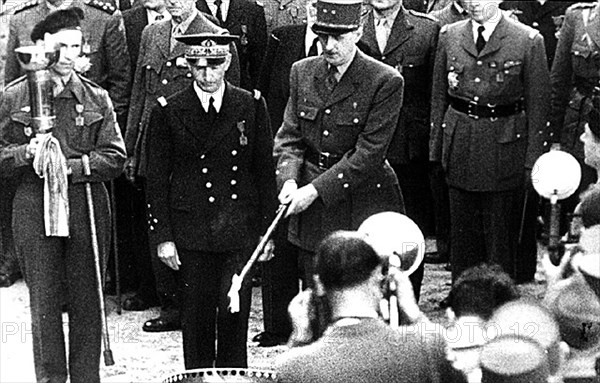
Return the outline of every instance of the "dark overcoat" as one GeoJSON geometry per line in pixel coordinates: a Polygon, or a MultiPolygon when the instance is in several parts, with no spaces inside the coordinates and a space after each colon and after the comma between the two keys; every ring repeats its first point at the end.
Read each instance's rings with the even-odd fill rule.
{"type": "Polygon", "coordinates": [[[370,215],[383,211],[403,211],[404,207],[395,174],[385,159],[386,153],[397,124],[403,93],[403,79],[396,70],[371,58],[358,50],[355,57],[331,94],[324,86],[327,73],[327,62],[323,56],[306,58],[293,65],[290,77],[290,94],[282,125],[275,138],[275,155],[278,159],[277,178],[279,187],[292,178],[300,187],[310,183],[316,188],[319,196],[306,211],[292,217],[290,224],[290,241],[312,252],[322,238],[333,231],[342,229],[355,230],[370,215]],[[324,169],[306,159],[309,152],[324,152],[342,156],[341,160],[329,168],[324,169]]]}
{"type": "Polygon", "coordinates": [[[388,151],[388,159],[392,164],[405,163],[414,159],[427,159],[429,148],[429,126],[431,94],[431,81],[438,35],[439,27],[431,17],[414,11],[401,8],[392,26],[390,37],[382,53],[377,42],[373,11],[369,14],[365,22],[363,35],[358,45],[361,50],[370,56],[391,66],[398,69],[404,79],[404,98],[397,128],[388,151]]]}
{"type": "Polygon", "coordinates": [[[227,83],[221,110],[213,125],[208,126],[206,114],[192,85],[167,99],[165,105],[156,107],[152,113],[148,146],[149,153],[147,183],[147,196],[151,243],[156,244],[172,240],[178,248],[199,251],[222,252],[247,248],[256,245],[259,236],[263,234],[274,215],[276,208],[275,168],[272,154],[273,140],[264,99],[255,100],[250,93],[227,83]],[[247,145],[242,144],[244,135],[247,139],[247,145]]]}
{"type": "MultiPolygon", "coordinates": [[[[125,140],[128,156],[136,159],[137,175],[145,176],[146,162],[147,125],[151,110],[161,100],[181,90],[192,83],[192,75],[184,58],[186,45],[178,41],[171,52],[170,45],[172,23],[171,19],[154,23],[143,29],[136,71],[133,84],[130,108],[125,136],[125,140]]],[[[206,15],[199,12],[184,34],[211,33],[222,33],[226,31],[209,20],[206,15]]],[[[228,80],[234,84],[239,84],[239,65],[237,52],[234,52],[231,65],[226,75],[228,80]]]]}
{"type": "Polygon", "coordinates": [[[482,51],[477,53],[470,19],[444,26],[440,33],[433,80],[430,155],[432,161],[441,162],[446,171],[449,186],[470,191],[498,191],[515,189],[523,185],[525,169],[532,169],[535,160],[544,152],[545,128],[549,102],[549,76],[542,38],[538,31],[503,16],[482,51]],[[505,117],[493,118],[473,118],[448,105],[448,96],[465,101],[486,105],[508,105],[522,100],[525,111],[505,117]]]}

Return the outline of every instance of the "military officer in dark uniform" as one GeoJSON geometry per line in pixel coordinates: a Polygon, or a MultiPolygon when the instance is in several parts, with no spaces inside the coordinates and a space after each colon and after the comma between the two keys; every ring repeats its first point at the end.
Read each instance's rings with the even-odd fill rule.
{"type": "MultiPolygon", "coordinates": [[[[560,144],[562,149],[574,155],[579,161],[582,171],[582,178],[579,190],[571,197],[561,202],[564,211],[572,212],[578,202],[578,195],[590,184],[596,181],[596,172],[589,166],[584,163],[584,157],[583,144],[578,140],[584,129],[582,114],[588,107],[593,97],[600,97],[600,6],[598,2],[577,4],[567,9],[564,23],[561,29],[551,74],[552,94],[552,105],[550,119],[550,128],[553,135],[552,141],[560,144]]],[[[568,226],[563,222],[563,228],[568,226]]]]}
{"type": "Polygon", "coordinates": [[[290,203],[287,214],[290,218],[289,239],[303,250],[305,280],[312,281],[312,260],[315,248],[326,235],[338,229],[356,229],[370,215],[383,211],[405,211],[395,174],[385,158],[388,147],[396,128],[402,103],[403,79],[396,70],[365,55],[356,46],[362,34],[360,1],[347,0],[340,2],[317,1],[317,19],[312,28],[319,37],[323,50],[322,55],[305,59],[293,64],[290,77],[290,94],[282,125],[275,138],[275,155],[278,159],[277,178],[280,191],[279,198],[282,203],[290,203]]]}
{"type": "Polygon", "coordinates": [[[235,38],[229,35],[200,34],[178,37],[180,41],[189,45],[185,57],[196,80],[182,91],[168,98],[151,112],[150,125],[147,189],[151,241],[158,244],[158,257],[167,265],[180,273],[181,314],[185,365],[186,369],[213,367],[247,367],[246,343],[251,295],[251,282],[245,279],[240,294],[240,311],[232,314],[228,309],[228,294],[234,274],[239,272],[274,216],[277,201],[274,163],[272,155],[273,140],[265,101],[256,91],[254,95],[223,80],[231,59],[229,44],[235,38]]]}
{"type": "Polygon", "coordinates": [[[267,40],[267,33],[265,15],[262,2],[253,0],[196,0],[196,7],[202,12],[213,15],[222,27],[226,28],[230,33],[241,37],[235,43],[239,56],[241,77],[240,82],[240,86],[245,89],[250,90],[254,89],[257,85],[262,63],[266,48],[267,40]]]}
{"type": "Polygon", "coordinates": [[[45,179],[39,177],[40,164],[45,156],[39,154],[42,138],[32,133],[28,82],[22,78],[8,85],[0,103],[0,172],[17,180],[18,185],[13,204],[13,231],[19,259],[23,269],[30,296],[35,367],[37,382],[66,382],[68,375],[72,383],[100,383],[99,370],[102,325],[99,296],[96,287],[94,259],[92,249],[85,183],[90,183],[95,211],[97,237],[101,254],[105,256],[110,242],[110,212],[108,194],[103,183],[121,174],[126,157],[124,145],[116,120],[112,104],[106,91],[74,71],[75,60],[80,54],[83,42],[80,21],[83,13],[80,9],[72,8],[51,13],[32,29],[31,41],[43,40],[45,33],[50,33],[60,45],[60,58],[49,70],[54,83],[56,124],[51,133],[57,149],[52,163],[65,165],[55,173],[48,173],[45,179]],[[55,201],[58,196],[47,184],[53,181],[66,189],[67,218],[53,212],[66,208],[62,203],[47,205],[44,200],[55,201]],[[66,281],[69,328],[68,360],[66,355],[61,306],[65,299],[63,281],[66,281]],[[83,174],[82,155],[88,155],[91,172],[90,177],[83,174]]]}
{"type": "Polygon", "coordinates": [[[542,37],[538,31],[512,20],[497,9],[499,1],[476,2],[469,0],[464,2],[471,19],[447,25],[440,32],[433,82],[430,153],[432,161],[442,163],[449,186],[451,224],[450,235],[453,280],[465,269],[481,262],[499,263],[514,279],[515,275],[515,256],[524,189],[534,162],[545,150],[545,122],[549,105],[548,83],[549,77],[542,37]]]}
{"type": "MultiPolygon", "coordinates": [[[[439,29],[434,19],[424,14],[404,8],[402,0],[370,0],[372,10],[366,18],[363,35],[357,46],[365,53],[397,69],[404,77],[404,98],[397,127],[388,151],[387,157],[398,177],[405,201],[407,216],[414,220],[425,233],[434,234],[433,226],[434,216],[432,194],[429,181],[429,123],[431,92],[431,80],[439,29]]],[[[424,267],[423,263],[418,270],[410,276],[415,296],[419,296],[424,267]]],[[[442,251],[445,238],[440,237],[438,248],[442,251]]]]}
{"type": "MultiPolygon", "coordinates": [[[[196,9],[194,0],[167,0],[167,8],[173,19],[155,22],[143,30],[132,93],[132,99],[125,138],[126,146],[129,158],[126,171],[130,179],[134,180],[143,190],[147,157],[146,148],[149,116],[153,107],[164,102],[165,98],[190,85],[193,81],[193,76],[184,57],[186,46],[174,38],[179,34],[213,33],[226,33],[225,29],[219,27],[210,20],[213,16],[203,14],[196,9]]],[[[179,319],[179,303],[177,297],[177,274],[160,262],[153,251],[157,245],[151,243],[152,259],[157,292],[161,308],[160,316],[144,322],[143,330],[151,332],[172,331],[180,328],[179,319]]],[[[240,77],[238,55],[233,51],[231,64],[226,74],[228,81],[235,85],[239,85],[240,77]]]]}

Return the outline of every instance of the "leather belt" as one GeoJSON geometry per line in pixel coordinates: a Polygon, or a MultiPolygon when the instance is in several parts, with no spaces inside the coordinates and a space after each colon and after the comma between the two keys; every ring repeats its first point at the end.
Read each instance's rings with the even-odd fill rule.
{"type": "Polygon", "coordinates": [[[522,100],[516,102],[511,104],[495,105],[488,104],[486,105],[478,104],[472,101],[467,101],[453,97],[449,97],[450,105],[456,110],[466,114],[474,119],[483,118],[494,118],[505,117],[517,114],[524,110],[524,104],[522,100]]]}
{"type": "Polygon", "coordinates": [[[317,166],[322,169],[328,169],[330,168],[342,159],[343,155],[341,155],[325,152],[321,152],[308,148],[305,153],[305,160],[317,166]]]}

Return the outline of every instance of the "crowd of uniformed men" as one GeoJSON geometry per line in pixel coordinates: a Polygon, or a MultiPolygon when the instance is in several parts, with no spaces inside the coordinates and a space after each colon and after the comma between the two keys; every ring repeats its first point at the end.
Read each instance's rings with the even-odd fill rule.
{"type": "MultiPolygon", "coordinates": [[[[95,182],[112,178],[102,166],[119,167],[126,153],[125,171],[109,185],[115,201],[114,235],[123,289],[136,292],[123,302],[125,310],[142,310],[159,305],[162,313],[142,326],[149,333],[183,329],[186,367],[246,365],[237,331],[218,331],[218,356],[196,341],[215,331],[190,324],[211,322],[198,307],[219,306],[218,326],[237,328],[247,326],[221,313],[232,274],[237,272],[274,215],[278,201],[289,205],[286,219],[275,234],[275,258],[260,264],[265,330],[255,338],[262,347],[286,343],[292,329],[285,310],[299,290],[298,279],[312,287],[312,262],[318,241],[337,229],[356,229],[370,214],[388,210],[407,213],[428,237],[436,237],[437,253],[428,254],[427,262],[446,263],[454,281],[465,269],[482,262],[499,264],[517,283],[532,282],[536,269],[538,218],[545,210],[530,183],[533,162],[554,144],[574,155],[582,165],[581,191],[596,180],[596,172],[583,163],[582,115],[586,105],[600,95],[600,10],[597,3],[547,0],[430,0],[366,0],[358,22],[343,10],[348,1],[264,0],[139,0],[34,0],[3,10],[10,18],[4,77],[6,95],[0,109],[1,182],[0,187],[0,284],[6,288],[23,275],[31,288],[36,285],[34,273],[43,263],[23,260],[22,254],[48,244],[25,224],[23,218],[32,207],[48,212],[25,197],[41,191],[33,173],[19,168],[36,153],[16,150],[16,143],[26,144],[30,134],[9,130],[29,123],[25,99],[18,98],[24,75],[13,49],[35,43],[34,29],[56,11],[78,7],[84,16],[61,28],[45,25],[48,34],[76,27],[82,33],[81,56],[74,62],[74,78],[88,79],[73,85],[64,74],[62,88],[74,87],[68,96],[56,91],[58,114],[72,115],[77,133],[66,133],[65,144],[77,153],[90,153],[90,139],[105,139],[95,149],[111,159],[89,154],[95,182]],[[112,127],[93,128],[107,111],[81,87],[95,87],[94,83],[107,91],[122,137],[112,127]],[[184,39],[178,35],[231,34],[238,38],[184,39]],[[212,280],[194,278],[209,269],[212,280]],[[211,291],[201,300],[196,292],[211,291]]],[[[418,300],[424,266],[410,276],[418,300]]],[[[242,314],[248,318],[249,288],[242,288],[242,314]]],[[[43,314],[49,304],[42,296],[31,308],[43,314]]],[[[51,304],[68,304],[70,313],[84,308],[54,299],[51,304]]],[[[572,211],[578,201],[577,192],[563,210],[572,211]]],[[[59,267],[51,278],[61,279],[59,267]]],[[[81,172],[76,164],[68,172],[81,172]]]]}

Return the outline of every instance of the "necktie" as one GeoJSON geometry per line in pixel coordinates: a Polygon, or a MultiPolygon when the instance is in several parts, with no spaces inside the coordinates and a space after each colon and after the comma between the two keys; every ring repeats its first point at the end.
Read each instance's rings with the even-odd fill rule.
{"type": "Polygon", "coordinates": [[[308,52],[308,57],[315,56],[319,55],[318,54],[318,46],[317,48],[318,41],[318,37],[315,37],[310,48],[308,52]]]}
{"type": "Polygon", "coordinates": [[[482,51],[486,44],[486,42],[483,36],[483,31],[485,31],[485,27],[483,26],[479,26],[477,30],[478,32],[478,34],[476,42],[476,48],[479,54],[482,51]]]}
{"type": "Polygon", "coordinates": [[[328,69],[328,73],[327,74],[325,83],[326,87],[330,93],[333,92],[334,89],[338,82],[336,75],[338,72],[337,67],[333,65],[330,65],[328,69]]]}
{"type": "Polygon", "coordinates": [[[177,41],[174,36],[178,36],[182,34],[180,25],[177,25],[177,26],[173,28],[171,35],[170,48],[170,50],[172,53],[177,43],[177,41]]]}
{"type": "Polygon", "coordinates": [[[215,120],[217,116],[217,112],[215,107],[214,106],[214,98],[212,97],[211,96],[209,100],[208,113],[207,111],[208,117],[208,121],[212,124],[215,120]]]}
{"type": "Polygon", "coordinates": [[[377,19],[376,32],[376,37],[380,51],[380,52],[384,52],[387,42],[389,36],[388,36],[387,19],[379,19],[378,21],[377,19]]]}
{"type": "Polygon", "coordinates": [[[224,20],[222,14],[221,6],[222,4],[222,0],[215,0],[216,12],[215,16],[221,24],[222,22],[223,24],[224,20]]]}

